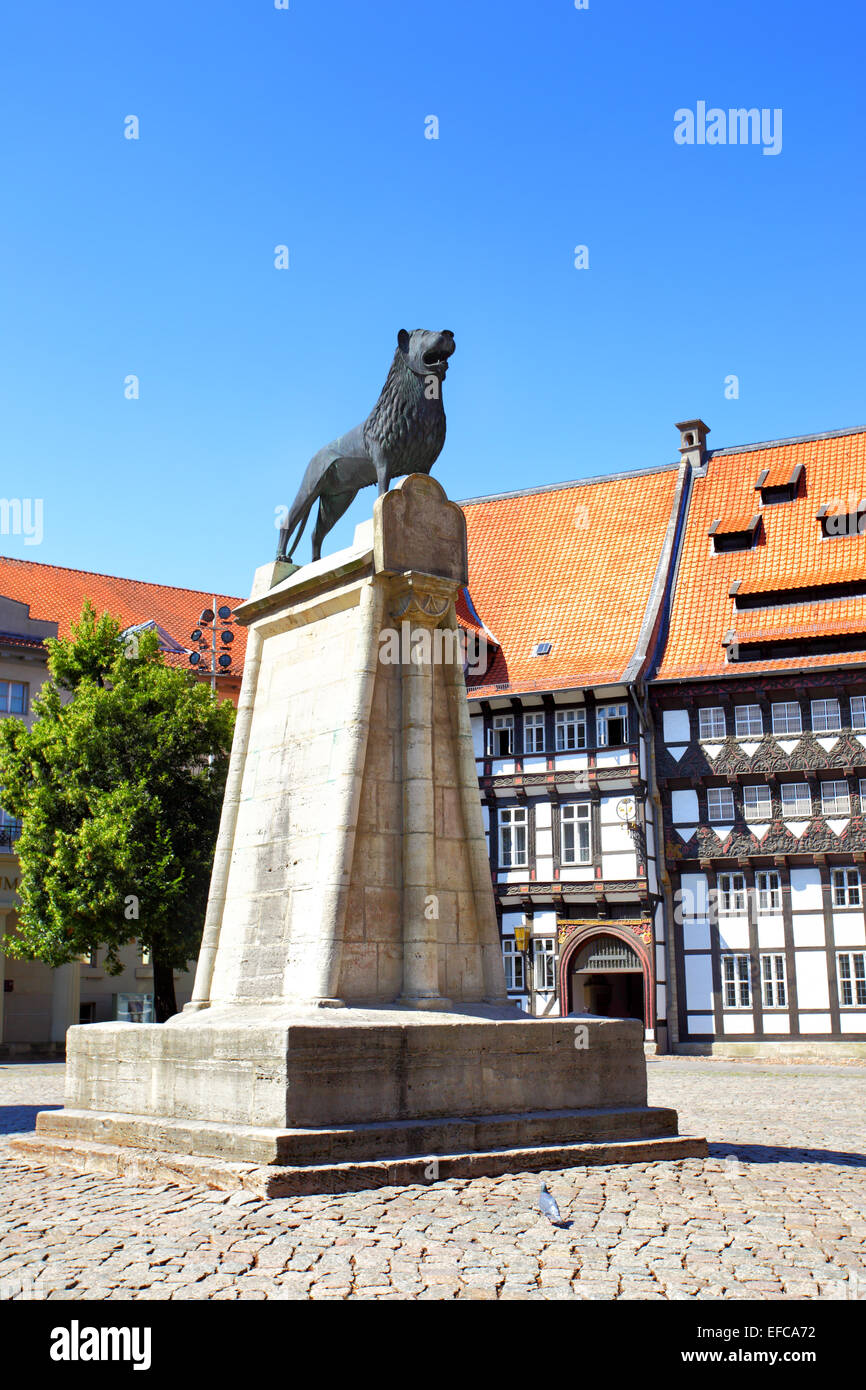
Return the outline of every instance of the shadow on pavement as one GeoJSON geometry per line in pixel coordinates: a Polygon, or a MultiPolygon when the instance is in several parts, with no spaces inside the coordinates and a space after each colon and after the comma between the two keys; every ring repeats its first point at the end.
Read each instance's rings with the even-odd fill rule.
{"type": "Polygon", "coordinates": [[[0,1106],[0,1133],[5,1135],[32,1132],[35,1128],[36,1115],[41,1111],[46,1110],[63,1109],[62,1104],[44,1104],[36,1106],[0,1106]]]}
{"type": "Polygon", "coordinates": [[[862,1154],[820,1149],[813,1149],[778,1146],[746,1144],[711,1144],[709,1148],[710,1157],[721,1159],[736,1159],[745,1163],[797,1162],[866,1168],[866,1155],[862,1154]]]}

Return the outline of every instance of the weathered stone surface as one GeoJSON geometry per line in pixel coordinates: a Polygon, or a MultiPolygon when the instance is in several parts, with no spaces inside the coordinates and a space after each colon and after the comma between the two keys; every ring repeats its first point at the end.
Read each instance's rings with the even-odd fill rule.
{"type": "Polygon", "coordinates": [[[642,1144],[624,1151],[647,1160],[654,1142],[677,1135],[674,1111],[647,1112],[643,1029],[637,1020],[529,1018],[507,999],[459,648],[454,603],[466,575],[465,519],[432,478],[416,473],[376,503],[372,528],[360,528],[354,547],[297,571],[267,566],[257,573],[252,598],[236,612],[250,627],[244,678],[193,999],[182,1014],[164,1025],[99,1024],[72,1028],[68,1034],[67,1117],[40,1120],[46,1155],[83,1145],[86,1165],[111,1163],[104,1146],[130,1146],[127,1172],[178,1171],[172,1155],[201,1155],[231,1163],[331,1165],[333,1176],[284,1177],[286,1182],[338,1181],[338,1166],[349,1188],[388,1181],[413,1181],[415,1155],[446,1152],[458,1172],[473,1173],[471,1154],[487,1167],[537,1167],[545,1145],[548,1163],[582,1145],[642,1144]]]}

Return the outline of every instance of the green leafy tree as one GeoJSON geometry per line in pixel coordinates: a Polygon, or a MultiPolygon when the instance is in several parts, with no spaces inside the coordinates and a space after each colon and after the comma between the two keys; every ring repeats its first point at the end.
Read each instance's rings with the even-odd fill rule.
{"type": "Polygon", "coordinates": [[[217,702],[210,689],[188,671],[165,665],[155,632],[145,630],[129,643],[122,640],[120,625],[106,613],[98,618],[88,601],[69,639],[47,640],[50,678],[32,704],[36,718],[31,729],[18,718],[0,722],[0,779],[4,807],[23,822],[18,846],[21,903],[17,931],[3,943],[10,955],[39,959],[55,967],[99,948],[106,948],[105,970],[110,974],[120,973],[119,949],[136,940],[149,949],[153,966],[156,1017],[161,1022],[176,1012],[173,973],[195,958],[200,940],[236,711],[229,701],[217,702]]]}

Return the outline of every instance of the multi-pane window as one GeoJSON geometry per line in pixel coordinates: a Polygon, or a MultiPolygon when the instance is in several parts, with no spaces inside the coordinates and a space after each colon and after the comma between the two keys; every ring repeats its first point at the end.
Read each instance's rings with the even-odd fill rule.
{"type": "Polygon", "coordinates": [[[525,713],[523,718],[524,734],[524,752],[528,754],[544,752],[545,746],[545,717],[543,712],[525,713]]]}
{"type": "Polygon", "coordinates": [[[568,751],[586,748],[586,715],[585,710],[557,710],[555,722],[556,751],[568,751]]]}
{"type": "Polygon", "coordinates": [[[725,1009],[747,1009],[751,1007],[750,957],[745,954],[723,954],[721,958],[723,995],[725,1009]]]}
{"type": "Polygon", "coordinates": [[[13,681],[0,681],[0,714],[7,714],[22,715],[27,714],[29,686],[25,683],[13,681]]]}
{"type": "Polygon", "coordinates": [[[500,808],[499,815],[499,861],[502,868],[524,867],[528,864],[527,831],[528,812],[526,807],[500,808]]]}
{"type": "Polygon", "coordinates": [[[763,734],[763,719],[760,706],[756,704],[748,704],[735,707],[735,733],[738,738],[744,738],[754,736],[759,736],[763,734]]]}
{"type": "Polygon", "coordinates": [[[746,884],[744,874],[737,872],[725,872],[718,875],[717,885],[718,903],[719,912],[723,914],[731,914],[744,913],[746,909],[746,884]]]}
{"type": "Polygon", "coordinates": [[[762,954],[760,958],[763,1008],[768,1009],[787,1007],[787,998],[785,960],[784,954],[762,954]]]}
{"type": "Polygon", "coordinates": [[[488,734],[488,754],[495,757],[509,756],[513,754],[514,746],[514,715],[494,715],[488,734]]]}
{"type": "Polygon", "coordinates": [[[707,790],[708,808],[708,818],[710,822],[725,822],[733,819],[735,814],[734,805],[733,790],[728,787],[712,787],[707,790]]]}
{"type": "Polygon", "coordinates": [[[781,880],[779,872],[774,870],[764,870],[756,873],[756,885],[757,903],[759,912],[772,912],[780,910],[782,905],[781,890],[781,880]]]}
{"type": "Polygon", "coordinates": [[[853,696],[850,701],[851,711],[851,728],[857,730],[862,730],[866,729],[866,696],[853,696]]]}
{"type": "Polygon", "coordinates": [[[747,820],[761,820],[771,818],[772,814],[772,805],[771,792],[769,786],[765,784],[756,784],[743,786],[744,813],[747,820]]]}
{"type": "Polygon", "coordinates": [[[0,845],[9,846],[21,836],[22,822],[0,807],[0,845]]]}
{"type": "Polygon", "coordinates": [[[846,1007],[866,1005],[866,952],[842,952],[837,954],[837,962],[840,1006],[846,1007]]]}
{"type": "Polygon", "coordinates": [[[831,871],[831,885],[833,905],[837,907],[860,907],[862,903],[861,884],[859,871],[854,868],[836,868],[831,871]]]}
{"type": "Polygon", "coordinates": [[[551,937],[536,938],[533,944],[533,960],[535,989],[539,991],[554,991],[556,987],[556,962],[555,939],[551,937]]]}
{"type": "Polygon", "coordinates": [[[626,704],[617,704],[598,707],[597,714],[598,743],[600,747],[621,745],[628,742],[628,708],[626,704]]]}
{"type": "Polygon", "coordinates": [[[779,702],[771,704],[772,730],[774,734],[798,734],[802,732],[802,717],[799,702],[779,702]]]}
{"type": "Polygon", "coordinates": [[[525,963],[523,954],[519,951],[513,938],[505,938],[502,943],[502,948],[506,985],[507,990],[523,990],[525,986],[525,963]]]}
{"type": "Polygon", "coordinates": [[[811,701],[812,717],[812,730],[817,733],[840,730],[842,726],[840,704],[838,699],[819,699],[811,701]]]}
{"type": "Polygon", "coordinates": [[[850,802],[848,785],[846,781],[836,780],[821,783],[822,813],[826,816],[846,816],[850,814],[850,802]]]}
{"type": "Polygon", "coordinates": [[[859,783],[860,809],[861,815],[866,816],[866,779],[860,778],[859,783]]]}
{"type": "Polygon", "coordinates": [[[591,862],[590,816],[590,805],[586,803],[573,803],[563,805],[560,812],[561,820],[561,860],[563,865],[586,864],[591,862]]]}
{"type": "Polygon", "coordinates": [[[699,738],[704,740],[725,738],[726,733],[725,716],[723,707],[708,707],[699,709],[699,738]]]}
{"type": "Polygon", "coordinates": [[[782,783],[781,788],[781,798],[783,815],[787,818],[807,817],[811,816],[812,810],[810,789],[808,783],[782,783]]]}

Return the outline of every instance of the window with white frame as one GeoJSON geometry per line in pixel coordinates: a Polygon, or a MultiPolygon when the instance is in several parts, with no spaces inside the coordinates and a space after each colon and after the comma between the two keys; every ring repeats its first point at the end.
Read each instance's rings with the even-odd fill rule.
{"type": "Polygon", "coordinates": [[[726,727],[724,709],[720,707],[708,707],[699,709],[699,740],[721,739],[726,736],[726,727]]]}
{"type": "Polygon", "coordinates": [[[862,816],[866,816],[866,779],[859,779],[860,812],[862,816]]]}
{"type": "Polygon", "coordinates": [[[622,745],[628,743],[628,706],[624,704],[620,704],[600,706],[597,711],[597,721],[598,743],[600,747],[609,747],[622,745]]]}
{"type": "Polygon", "coordinates": [[[708,818],[710,822],[724,822],[733,820],[735,813],[733,791],[730,787],[710,787],[707,792],[708,818]]]}
{"type": "Polygon", "coordinates": [[[488,755],[496,757],[512,756],[514,749],[514,715],[494,715],[488,733],[488,755]]]}
{"type": "Polygon", "coordinates": [[[800,734],[802,730],[802,716],[799,702],[778,702],[771,705],[772,730],[774,734],[781,735],[800,734]]]}
{"type": "Polygon", "coordinates": [[[812,813],[811,792],[808,783],[801,782],[799,783],[782,783],[780,790],[783,816],[787,818],[810,817],[812,813]]]}
{"type": "Polygon", "coordinates": [[[555,938],[549,937],[541,937],[534,940],[533,945],[533,962],[535,990],[540,991],[555,991],[556,985],[556,961],[555,938]]]}
{"type": "Polygon", "coordinates": [[[743,786],[743,800],[745,817],[747,821],[765,820],[772,817],[772,802],[770,786],[763,784],[751,784],[743,786]]]}
{"type": "Polygon", "coordinates": [[[499,815],[499,864],[503,868],[525,867],[528,863],[528,813],[526,807],[500,808],[499,815]]]}
{"type": "Polygon", "coordinates": [[[787,1008],[786,967],[784,954],[773,954],[762,954],[760,958],[761,966],[762,1000],[764,1009],[787,1008]]]}
{"type": "Polygon", "coordinates": [[[866,1006],[866,952],[839,952],[837,956],[837,963],[840,1006],[845,1007],[866,1006]]]}
{"type": "Polygon", "coordinates": [[[25,715],[28,711],[29,684],[20,682],[0,680],[0,714],[25,715]]]}
{"type": "Polygon", "coordinates": [[[525,990],[525,962],[523,954],[519,951],[513,938],[505,938],[502,943],[502,948],[506,985],[507,990],[525,990]]]}
{"type": "Polygon", "coordinates": [[[735,733],[738,738],[744,738],[763,735],[763,718],[760,706],[756,704],[735,706],[735,733]]]}
{"type": "Polygon", "coordinates": [[[572,803],[562,805],[560,812],[561,832],[561,861],[563,865],[589,864],[591,859],[590,808],[589,803],[572,803]]]}
{"type": "Polygon", "coordinates": [[[834,907],[860,907],[862,903],[861,883],[859,870],[855,868],[833,868],[831,872],[831,883],[832,899],[834,907]]]}
{"type": "Polygon", "coordinates": [[[523,720],[524,742],[524,754],[542,753],[545,749],[545,716],[543,712],[524,713],[523,720]]]}
{"type": "Polygon", "coordinates": [[[853,696],[850,701],[851,711],[851,727],[855,730],[866,730],[866,696],[853,696]]]}
{"type": "Polygon", "coordinates": [[[586,748],[586,710],[556,710],[555,725],[556,751],[569,751],[586,748]]]}
{"type": "Polygon", "coordinates": [[[817,733],[841,730],[842,725],[840,703],[838,699],[819,699],[811,701],[812,719],[812,730],[817,733]]]}
{"type": "Polygon", "coordinates": [[[846,816],[850,814],[850,799],[847,781],[835,780],[821,783],[821,790],[822,812],[825,816],[846,816]]]}
{"type": "Polygon", "coordinates": [[[726,872],[718,874],[717,885],[717,891],[718,909],[721,914],[732,915],[746,912],[746,884],[744,874],[739,872],[726,872]]]}
{"type": "Polygon", "coordinates": [[[775,870],[763,870],[756,873],[756,889],[757,903],[759,912],[768,913],[781,910],[782,902],[780,873],[775,870]]]}
{"type": "Polygon", "coordinates": [[[723,995],[725,1009],[751,1009],[750,961],[748,954],[722,954],[721,959],[723,995]]]}

